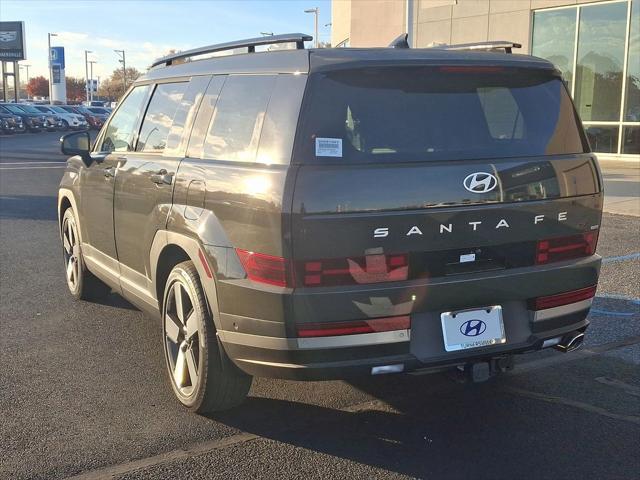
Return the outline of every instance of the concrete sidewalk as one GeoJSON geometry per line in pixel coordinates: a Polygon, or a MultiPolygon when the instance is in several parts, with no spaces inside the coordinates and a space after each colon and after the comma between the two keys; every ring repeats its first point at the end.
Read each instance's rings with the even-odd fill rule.
{"type": "Polygon", "coordinates": [[[605,193],[604,206],[604,211],[610,213],[626,215],[640,216],[640,157],[637,162],[623,161],[612,161],[600,160],[600,165],[604,181],[604,189],[605,193]]]}

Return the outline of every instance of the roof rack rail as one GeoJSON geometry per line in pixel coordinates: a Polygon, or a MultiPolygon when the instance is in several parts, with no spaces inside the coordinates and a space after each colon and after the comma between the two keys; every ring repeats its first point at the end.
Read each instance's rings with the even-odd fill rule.
{"type": "Polygon", "coordinates": [[[299,33],[293,33],[289,34],[275,35],[247,39],[211,45],[207,46],[175,53],[155,60],[150,67],[152,68],[165,63],[167,67],[177,60],[206,54],[241,48],[247,48],[249,53],[255,52],[255,47],[259,46],[286,43],[296,43],[296,49],[304,49],[304,41],[310,41],[314,38],[310,35],[299,33]]]}
{"type": "Polygon", "coordinates": [[[513,48],[521,48],[522,45],[518,43],[509,41],[488,41],[486,42],[468,43],[464,44],[442,45],[435,46],[435,48],[450,50],[480,50],[487,51],[504,49],[505,53],[511,54],[513,48]]]}

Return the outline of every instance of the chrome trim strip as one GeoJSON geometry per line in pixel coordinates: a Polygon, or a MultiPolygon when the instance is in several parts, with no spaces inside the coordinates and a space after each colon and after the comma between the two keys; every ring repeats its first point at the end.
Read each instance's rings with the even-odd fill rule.
{"type": "Polygon", "coordinates": [[[410,340],[410,330],[402,330],[362,334],[338,336],[306,338],[286,338],[262,336],[222,330],[218,330],[217,334],[222,342],[261,348],[276,350],[298,350],[338,348],[371,345],[405,342],[410,340]]]}
{"type": "Polygon", "coordinates": [[[593,299],[592,298],[577,302],[547,309],[536,311],[534,315],[534,321],[540,321],[565,315],[585,310],[591,307],[593,299]]]}

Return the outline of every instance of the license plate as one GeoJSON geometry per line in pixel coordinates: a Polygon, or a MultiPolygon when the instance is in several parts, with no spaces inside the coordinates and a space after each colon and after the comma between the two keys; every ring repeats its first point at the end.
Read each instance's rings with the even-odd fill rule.
{"type": "Polygon", "coordinates": [[[501,306],[492,306],[481,309],[466,310],[457,312],[445,312],[441,314],[441,321],[445,350],[449,352],[482,347],[505,343],[506,339],[504,331],[501,306]]]}

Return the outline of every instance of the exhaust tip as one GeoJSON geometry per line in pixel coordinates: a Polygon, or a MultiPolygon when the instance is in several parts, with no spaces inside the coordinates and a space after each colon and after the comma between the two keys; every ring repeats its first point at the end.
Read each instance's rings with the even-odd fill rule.
{"type": "Polygon", "coordinates": [[[584,333],[576,331],[571,333],[564,336],[558,344],[554,346],[554,348],[564,353],[568,353],[576,350],[582,346],[585,337],[584,333]]]}

